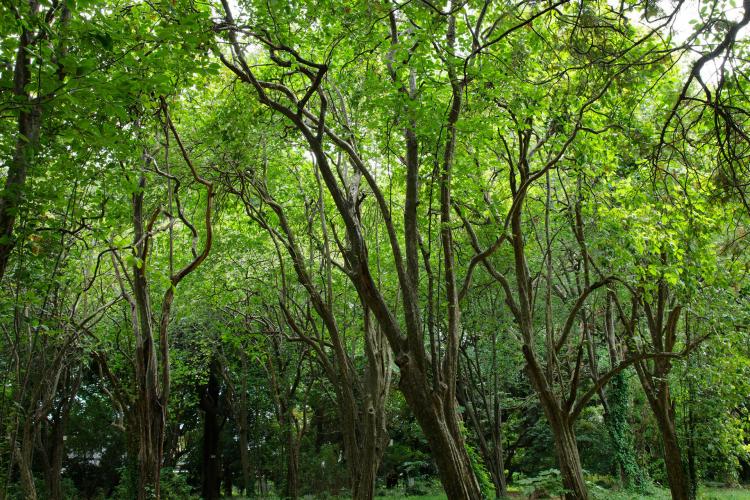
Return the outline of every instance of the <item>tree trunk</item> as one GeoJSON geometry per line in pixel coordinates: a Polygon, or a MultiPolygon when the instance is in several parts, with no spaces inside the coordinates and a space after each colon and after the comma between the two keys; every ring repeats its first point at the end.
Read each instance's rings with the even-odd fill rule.
{"type": "Polygon", "coordinates": [[[459,430],[458,419],[453,400],[446,402],[443,398],[445,391],[439,395],[428,389],[429,385],[423,380],[418,370],[403,359],[397,360],[401,370],[400,388],[419,425],[428,441],[439,472],[442,485],[449,499],[482,499],[482,494],[459,430]]]}
{"type": "Polygon", "coordinates": [[[569,500],[587,500],[589,497],[587,488],[585,484],[577,443],[572,421],[564,414],[564,410],[560,408],[554,396],[546,391],[538,391],[541,403],[547,417],[553,437],[560,471],[565,492],[564,499],[569,500]]]}
{"type": "Polygon", "coordinates": [[[82,380],[82,374],[80,370],[73,374],[71,372],[72,368],[65,368],[63,380],[58,387],[58,394],[60,395],[54,408],[52,408],[51,415],[44,423],[48,430],[41,435],[42,439],[43,456],[45,457],[45,480],[48,498],[52,500],[63,500],[62,481],[62,466],[65,453],[65,446],[64,435],[70,412],[82,380]]]}
{"type": "Polygon", "coordinates": [[[201,399],[201,407],[204,411],[204,424],[202,458],[202,498],[209,500],[217,500],[220,496],[220,484],[221,480],[220,471],[219,442],[220,428],[218,420],[218,403],[220,388],[216,373],[216,363],[212,361],[207,385],[204,390],[201,399]]]}
{"type": "Polygon", "coordinates": [[[503,498],[507,496],[507,488],[505,474],[505,467],[502,443],[501,438],[493,445],[494,459],[489,462],[490,467],[489,469],[495,490],[496,498],[503,498]]]}
{"type": "Polygon", "coordinates": [[[240,456],[242,472],[242,485],[245,496],[249,496],[253,493],[254,485],[252,479],[251,465],[248,452],[248,409],[247,392],[248,388],[247,383],[248,376],[247,355],[243,349],[240,349],[240,356],[243,376],[241,382],[240,397],[239,418],[237,423],[239,432],[239,436],[240,456]]]}
{"type": "MultiPolygon", "coordinates": [[[[34,44],[34,33],[27,28],[23,28],[19,36],[19,42],[15,62],[13,95],[21,102],[25,102],[26,106],[21,107],[17,123],[18,128],[13,155],[9,164],[4,188],[0,194],[0,282],[4,275],[11,252],[15,244],[13,231],[18,211],[21,205],[27,174],[33,163],[35,154],[38,148],[41,123],[41,108],[39,103],[29,95],[25,88],[31,80],[31,67],[29,54],[34,44]]],[[[38,2],[30,2],[31,13],[36,14],[39,8],[38,2]]]]}
{"type": "Polygon", "coordinates": [[[469,386],[472,382],[467,378],[457,385],[459,402],[463,405],[468,419],[468,424],[472,426],[476,434],[480,452],[485,465],[491,477],[496,498],[504,498],[507,494],[506,480],[504,471],[505,467],[501,425],[502,421],[499,405],[489,410],[494,414],[486,416],[490,429],[491,441],[487,440],[481,419],[477,414],[475,407],[475,400],[470,398],[471,390],[469,386]]]}
{"type": "MultiPolygon", "coordinates": [[[[492,429],[491,443],[486,439],[480,419],[477,415],[474,406],[474,402],[470,400],[464,395],[460,394],[465,391],[461,388],[459,391],[460,396],[459,402],[465,406],[465,410],[468,417],[468,422],[473,428],[477,436],[480,453],[491,478],[495,492],[497,498],[504,498],[507,494],[506,482],[504,472],[504,460],[501,434],[498,429],[492,429]]],[[[497,423],[489,416],[489,425],[499,427],[500,423],[498,418],[497,423]]]]}
{"type": "Polygon", "coordinates": [[[636,460],[632,433],[627,417],[629,405],[627,382],[624,373],[619,373],[612,378],[608,392],[608,410],[605,414],[605,422],[611,439],[612,439],[615,456],[622,482],[629,487],[644,487],[643,475],[636,460]]]}
{"type": "MultiPolygon", "coordinates": [[[[672,368],[671,360],[656,358],[650,369],[648,364],[641,362],[634,365],[650,407],[655,417],[662,439],[666,472],[672,497],[676,500],[690,500],[690,484],[683,462],[675,425],[675,419],[668,378],[672,368]]],[[[666,305],[668,298],[668,291],[664,283],[660,281],[655,312],[649,303],[644,303],[651,339],[655,349],[660,352],[673,352],[676,339],[677,324],[681,313],[681,305],[675,305],[667,315],[666,305]]]]}
{"type": "Polygon", "coordinates": [[[232,474],[229,461],[224,459],[223,466],[223,479],[224,497],[231,498],[233,491],[232,474]]]}
{"type": "Polygon", "coordinates": [[[48,459],[47,469],[45,471],[45,480],[48,498],[51,500],[62,500],[63,498],[61,475],[62,465],[64,454],[64,429],[65,423],[61,414],[50,423],[51,428],[47,437],[46,452],[48,459]]]}
{"type": "Polygon", "coordinates": [[[137,500],[144,500],[152,498],[159,498],[160,494],[159,487],[160,479],[161,452],[163,433],[163,424],[160,405],[152,400],[148,400],[139,402],[139,423],[138,427],[139,435],[137,500]]]}
{"type": "Polygon", "coordinates": [[[359,419],[359,433],[362,437],[361,443],[356,452],[358,456],[349,457],[352,480],[352,495],[355,500],[370,500],[374,498],[376,477],[382,458],[389,440],[387,426],[386,403],[390,389],[391,377],[391,350],[381,330],[370,318],[369,312],[366,311],[364,316],[366,366],[364,381],[363,410],[359,419]]]}
{"type": "Polygon", "coordinates": [[[530,349],[525,345],[522,349],[527,362],[526,369],[533,386],[538,395],[549,424],[555,443],[556,453],[564,487],[566,491],[565,496],[566,500],[587,500],[589,497],[587,488],[585,484],[575,433],[573,428],[574,422],[569,418],[567,410],[559,404],[557,397],[552,391],[545,379],[544,374],[530,349]]]}
{"type": "Polygon", "coordinates": [[[553,432],[558,460],[564,488],[566,500],[584,500],[588,498],[588,492],[585,483],[577,445],[576,437],[571,423],[564,419],[560,420],[552,418],[549,419],[553,432]]]}
{"type": "Polygon", "coordinates": [[[21,489],[26,500],[37,500],[37,493],[34,481],[32,466],[34,443],[34,431],[30,417],[24,421],[20,443],[16,448],[16,460],[19,470],[21,489]]]}
{"type": "MultiPolygon", "coordinates": [[[[164,428],[166,417],[166,409],[162,404],[157,377],[158,371],[152,324],[152,313],[146,269],[145,257],[148,250],[143,209],[144,193],[141,191],[133,195],[134,246],[137,251],[137,258],[132,263],[134,302],[134,314],[132,318],[136,344],[135,369],[137,387],[136,406],[136,418],[139,438],[137,496],[138,500],[145,500],[152,497],[159,498],[160,469],[163,452],[164,428]]],[[[142,174],[138,186],[145,191],[146,179],[142,174]]]]}
{"type": "MultiPolygon", "coordinates": [[[[614,449],[621,482],[628,487],[635,487],[641,489],[645,486],[644,474],[637,462],[633,434],[627,417],[630,405],[626,375],[624,371],[612,377],[606,396],[603,389],[600,395],[605,411],[605,421],[614,449]]],[[[606,340],[611,368],[622,362],[621,350],[616,337],[613,306],[615,292],[609,291],[606,299],[604,329],[604,335],[606,340]]]]}
{"type": "Polygon", "coordinates": [[[375,491],[375,482],[382,457],[388,442],[388,435],[385,425],[386,417],[384,404],[374,405],[367,398],[362,425],[360,430],[363,435],[363,442],[357,453],[358,457],[352,457],[354,462],[349,464],[352,478],[352,497],[356,500],[373,500],[375,491]]]}
{"type": "Polygon", "coordinates": [[[661,433],[664,450],[664,458],[668,481],[671,494],[674,500],[688,500],[690,491],[688,478],[685,469],[682,458],[671,409],[669,406],[665,408],[658,404],[652,407],[654,411],[659,429],[661,433]]]}
{"type": "Polygon", "coordinates": [[[299,497],[299,451],[292,427],[291,422],[290,422],[286,432],[287,450],[287,466],[286,485],[285,496],[288,498],[295,499],[299,497]]]}

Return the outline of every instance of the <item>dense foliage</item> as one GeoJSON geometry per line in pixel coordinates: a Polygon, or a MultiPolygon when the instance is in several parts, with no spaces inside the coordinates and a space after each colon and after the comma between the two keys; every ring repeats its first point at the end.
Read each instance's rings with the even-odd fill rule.
{"type": "Polygon", "coordinates": [[[441,490],[450,498],[559,495],[569,499],[657,494],[663,487],[678,500],[695,498],[703,485],[737,486],[750,481],[750,262],[748,258],[750,113],[746,27],[750,22],[750,0],[644,1],[344,0],[2,0],[0,20],[0,499],[254,497],[418,495],[441,490]]]}

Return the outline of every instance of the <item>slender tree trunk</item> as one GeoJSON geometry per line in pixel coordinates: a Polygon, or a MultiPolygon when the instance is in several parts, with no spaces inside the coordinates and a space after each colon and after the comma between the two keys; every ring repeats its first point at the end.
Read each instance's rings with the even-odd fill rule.
{"type": "Polygon", "coordinates": [[[228,498],[232,498],[233,489],[232,474],[229,461],[224,459],[223,464],[223,481],[224,497],[228,498]]]}
{"type": "MultiPolygon", "coordinates": [[[[661,434],[667,477],[673,500],[688,500],[690,496],[690,482],[684,465],[676,431],[675,418],[668,379],[672,368],[671,359],[654,359],[651,370],[647,363],[638,363],[634,365],[650,407],[655,417],[661,434]]],[[[668,311],[669,290],[664,282],[660,282],[655,307],[646,302],[644,306],[648,323],[648,329],[654,349],[658,352],[673,352],[676,340],[676,332],[682,306],[678,304],[668,311]]],[[[666,263],[666,255],[662,261],[666,263]]]]}
{"type": "Polygon", "coordinates": [[[690,490],[688,477],[684,466],[671,408],[658,404],[652,406],[662,438],[665,464],[670,491],[674,500],[689,500],[689,494],[690,490]]]}
{"type": "Polygon", "coordinates": [[[26,500],[35,500],[38,498],[33,475],[32,465],[35,433],[30,417],[24,420],[21,435],[21,439],[16,449],[16,460],[19,470],[21,489],[26,500]]]}
{"type": "Polygon", "coordinates": [[[494,459],[490,461],[491,467],[490,472],[495,490],[496,498],[503,498],[507,496],[507,487],[505,475],[505,466],[503,452],[502,442],[499,438],[498,441],[493,445],[494,459]]]}
{"type": "MultiPolygon", "coordinates": [[[[687,388],[688,396],[685,402],[687,407],[685,423],[687,438],[687,470],[690,488],[689,489],[690,500],[694,500],[697,498],[698,480],[695,459],[695,426],[694,409],[695,385],[693,377],[687,377],[687,388]]],[[[686,341],[688,345],[692,342],[689,315],[687,308],[684,315],[686,341]]],[[[693,371],[692,355],[688,352],[686,369],[688,374],[693,371]]]]}
{"type": "Polygon", "coordinates": [[[286,486],[285,496],[292,499],[295,499],[299,497],[299,451],[294,433],[292,429],[291,421],[290,420],[286,433],[287,457],[287,463],[286,486]]]}
{"type": "MultiPolygon", "coordinates": [[[[605,422],[613,444],[621,482],[628,487],[644,488],[645,484],[643,472],[637,462],[633,433],[627,418],[630,407],[630,402],[626,377],[624,371],[614,376],[611,380],[606,395],[603,388],[600,396],[605,409],[605,422]]],[[[610,366],[613,367],[620,363],[622,359],[621,351],[615,333],[614,313],[613,308],[614,292],[609,291],[606,299],[604,329],[604,334],[608,350],[610,366]]]]}
{"type": "Polygon", "coordinates": [[[609,384],[608,395],[608,410],[605,415],[605,422],[611,439],[612,439],[615,456],[622,481],[626,486],[642,487],[644,483],[642,473],[636,459],[632,432],[627,417],[630,404],[628,394],[627,381],[624,373],[619,373],[613,377],[609,384]]]}
{"type": "MultiPolygon", "coordinates": [[[[474,408],[474,402],[468,398],[468,390],[465,386],[472,382],[466,381],[463,383],[459,384],[459,401],[465,408],[466,413],[468,417],[468,424],[472,426],[477,436],[480,452],[491,478],[495,492],[497,498],[502,498],[506,496],[507,492],[504,471],[504,461],[501,435],[498,429],[492,429],[491,443],[486,439],[485,434],[480,418],[474,408]]],[[[489,425],[495,427],[500,427],[499,419],[495,420],[492,416],[488,416],[489,425]]]]}
{"type": "Polygon", "coordinates": [[[47,470],[44,472],[48,498],[52,500],[63,500],[62,481],[62,469],[65,452],[65,442],[64,437],[69,415],[82,380],[82,374],[80,370],[75,373],[71,373],[72,368],[66,368],[63,380],[58,389],[60,397],[56,407],[52,410],[52,418],[48,421],[49,431],[44,437],[43,445],[47,459],[47,470]]]}
{"type": "Polygon", "coordinates": [[[240,386],[240,400],[238,425],[239,433],[240,458],[241,462],[243,487],[244,495],[249,496],[253,491],[253,486],[251,465],[248,452],[248,408],[247,393],[248,387],[247,382],[248,376],[247,355],[242,348],[240,353],[242,372],[242,378],[240,386]]]}
{"type": "MultiPolygon", "coordinates": [[[[133,321],[136,340],[136,377],[137,389],[136,416],[139,440],[138,459],[138,476],[137,499],[142,500],[153,497],[159,498],[159,485],[166,413],[161,401],[157,379],[158,373],[156,351],[153,337],[152,318],[148,283],[146,273],[147,264],[143,259],[148,249],[143,209],[143,191],[133,195],[134,246],[139,252],[132,266],[133,278],[133,289],[135,300],[135,314],[133,321]]],[[[139,186],[145,190],[146,179],[141,175],[139,186]]]]}
{"type": "Polygon", "coordinates": [[[220,428],[218,420],[218,402],[220,389],[216,371],[215,362],[212,361],[207,385],[204,390],[201,399],[201,407],[204,411],[204,424],[202,458],[202,498],[209,500],[217,500],[220,496],[220,484],[221,480],[220,471],[219,440],[220,428]]]}

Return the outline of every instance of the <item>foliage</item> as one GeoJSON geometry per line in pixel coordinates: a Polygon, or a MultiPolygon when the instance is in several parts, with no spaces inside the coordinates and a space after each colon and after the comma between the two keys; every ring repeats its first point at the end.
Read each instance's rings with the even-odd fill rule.
{"type": "Polygon", "coordinates": [[[750,6],[726,0],[688,2],[382,1],[10,0],[0,10],[0,431],[0,497],[17,498],[164,498],[215,497],[221,486],[252,496],[348,496],[361,477],[385,496],[441,496],[439,483],[453,496],[490,497],[501,479],[527,495],[660,498],[685,486],[706,498],[744,494],[700,488],[713,482],[735,486],[750,480],[750,219],[750,90],[748,79],[750,6]]]}

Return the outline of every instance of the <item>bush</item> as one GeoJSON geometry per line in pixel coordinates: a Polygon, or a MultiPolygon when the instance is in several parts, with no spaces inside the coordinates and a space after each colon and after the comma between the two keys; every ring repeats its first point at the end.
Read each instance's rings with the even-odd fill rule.
{"type": "Polygon", "coordinates": [[[523,494],[529,497],[536,498],[547,498],[555,496],[562,496],[565,492],[562,483],[561,475],[559,469],[547,469],[532,477],[521,477],[514,482],[521,487],[523,494]]]}
{"type": "MultiPolygon", "coordinates": [[[[164,500],[179,500],[197,498],[197,496],[192,494],[192,489],[187,482],[187,475],[184,473],[180,473],[171,468],[164,468],[161,472],[160,488],[161,496],[164,500]]],[[[136,472],[130,467],[125,466],[119,469],[120,473],[120,481],[114,491],[113,498],[120,500],[130,500],[136,497],[136,472]]]]}

